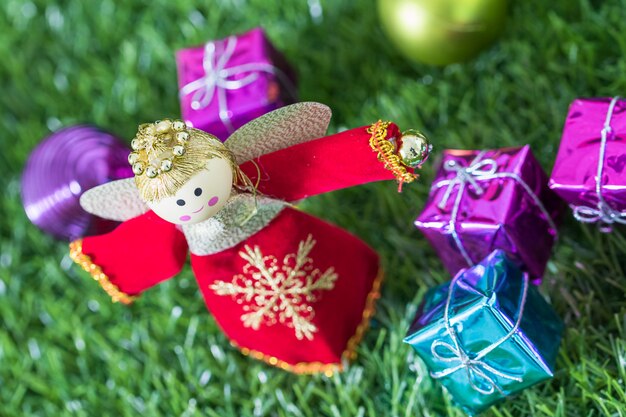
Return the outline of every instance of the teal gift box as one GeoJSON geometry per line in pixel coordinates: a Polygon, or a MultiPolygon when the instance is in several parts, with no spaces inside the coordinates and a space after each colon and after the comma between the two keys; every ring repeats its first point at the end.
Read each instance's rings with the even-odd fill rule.
{"type": "Polygon", "coordinates": [[[474,267],[460,271],[452,281],[432,289],[426,294],[407,336],[404,341],[412,346],[426,364],[432,377],[439,380],[445,387],[459,406],[470,415],[476,414],[514,393],[552,377],[563,328],[562,322],[535,287],[529,284],[529,278],[502,250],[496,250],[474,267]]]}

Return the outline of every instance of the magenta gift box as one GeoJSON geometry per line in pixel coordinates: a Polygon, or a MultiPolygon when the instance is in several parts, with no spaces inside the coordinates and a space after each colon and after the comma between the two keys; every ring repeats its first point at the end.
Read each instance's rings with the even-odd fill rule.
{"type": "Polygon", "coordinates": [[[295,74],[282,55],[271,45],[262,28],[256,28],[242,34],[231,36],[221,40],[211,41],[204,45],[180,50],[176,54],[181,110],[182,117],[188,125],[208,132],[224,140],[238,128],[259,116],[295,101],[295,74]]]}
{"type": "Polygon", "coordinates": [[[470,150],[444,150],[443,158],[424,209],[415,222],[416,227],[424,234],[436,251],[451,275],[478,262],[496,249],[504,250],[520,262],[531,275],[535,283],[539,284],[556,238],[556,228],[564,206],[558,198],[548,187],[548,178],[527,146],[484,151],[470,150]]]}
{"type": "MultiPolygon", "coordinates": [[[[576,99],[570,106],[565,123],[560,146],[549,183],[551,189],[572,206],[585,206],[594,207],[599,203],[596,191],[596,178],[600,155],[602,132],[612,98],[592,98],[590,99],[576,99]]],[[[607,137],[603,166],[603,173],[600,185],[603,198],[613,210],[626,210],[626,100],[618,100],[615,104],[610,121],[611,130],[607,137]]]]}

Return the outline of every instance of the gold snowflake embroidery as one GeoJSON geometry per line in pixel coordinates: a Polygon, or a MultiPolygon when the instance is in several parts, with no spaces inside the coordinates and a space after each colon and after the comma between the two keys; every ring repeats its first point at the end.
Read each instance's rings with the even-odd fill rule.
{"type": "Polygon", "coordinates": [[[240,317],[244,325],[258,331],[261,324],[272,325],[278,322],[294,329],[296,337],[300,340],[304,338],[311,340],[318,329],[312,322],[315,312],[311,304],[317,300],[319,291],[333,289],[338,276],[332,266],[322,273],[313,266],[313,262],[309,255],[316,243],[311,234],[299,243],[297,253],[286,255],[280,265],[275,256],[264,256],[258,246],[251,248],[246,245],[238,255],[247,262],[243,269],[243,274],[234,275],[232,282],[218,281],[209,287],[218,295],[230,296],[241,304],[245,304],[243,308],[246,312],[240,317]]]}

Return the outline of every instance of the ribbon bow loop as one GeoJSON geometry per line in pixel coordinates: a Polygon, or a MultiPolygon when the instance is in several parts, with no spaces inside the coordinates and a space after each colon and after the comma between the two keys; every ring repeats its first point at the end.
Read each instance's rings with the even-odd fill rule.
{"type": "Polygon", "coordinates": [[[456,160],[448,160],[444,165],[444,169],[448,171],[457,171],[455,172],[463,171],[467,174],[470,174],[474,176],[479,176],[490,175],[494,174],[497,170],[498,166],[496,161],[492,158],[482,159],[482,155],[485,153],[481,153],[472,161],[468,167],[464,167],[460,166],[456,160]]]}
{"type": "MultiPolygon", "coordinates": [[[[456,185],[463,186],[467,183],[478,195],[482,195],[484,191],[483,187],[479,184],[478,180],[490,179],[497,172],[498,166],[496,161],[492,158],[482,159],[484,152],[480,152],[470,163],[467,167],[463,166],[456,160],[449,160],[444,163],[443,169],[448,172],[452,172],[456,173],[455,177],[451,179],[438,182],[436,185],[439,188],[447,186],[446,190],[438,206],[442,211],[446,206],[448,201],[456,185]]],[[[459,189],[459,193],[463,191],[459,189]]]]}
{"type": "Polygon", "coordinates": [[[457,365],[438,372],[432,372],[431,376],[436,379],[442,378],[452,374],[462,369],[466,372],[468,381],[472,389],[484,395],[488,395],[492,394],[496,391],[504,395],[503,391],[496,381],[496,377],[522,382],[522,378],[507,373],[496,369],[488,364],[482,359],[472,359],[462,348],[458,348],[446,342],[437,339],[431,346],[431,352],[434,358],[442,362],[449,363],[458,362],[457,365]]]}
{"type": "Polygon", "coordinates": [[[613,209],[606,201],[601,200],[596,207],[588,206],[573,206],[573,216],[579,221],[583,223],[598,223],[599,227],[602,232],[611,232],[613,223],[626,224],[626,212],[613,209]]]}

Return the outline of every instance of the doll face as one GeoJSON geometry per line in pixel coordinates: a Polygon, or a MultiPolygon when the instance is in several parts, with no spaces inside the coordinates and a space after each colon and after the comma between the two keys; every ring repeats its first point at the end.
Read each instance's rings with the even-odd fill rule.
{"type": "Polygon", "coordinates": [[[149,207],[160,217],[172,223],[181,225],[199,223],[215,215],[226,203],[231,194],[233,175],[230,165],[226,160],[219,158],[213,158],[208,161],[205,169],[194,175],[180,188],[174,196],[168,197],[156,202],[147,203],[149,207]]]}

